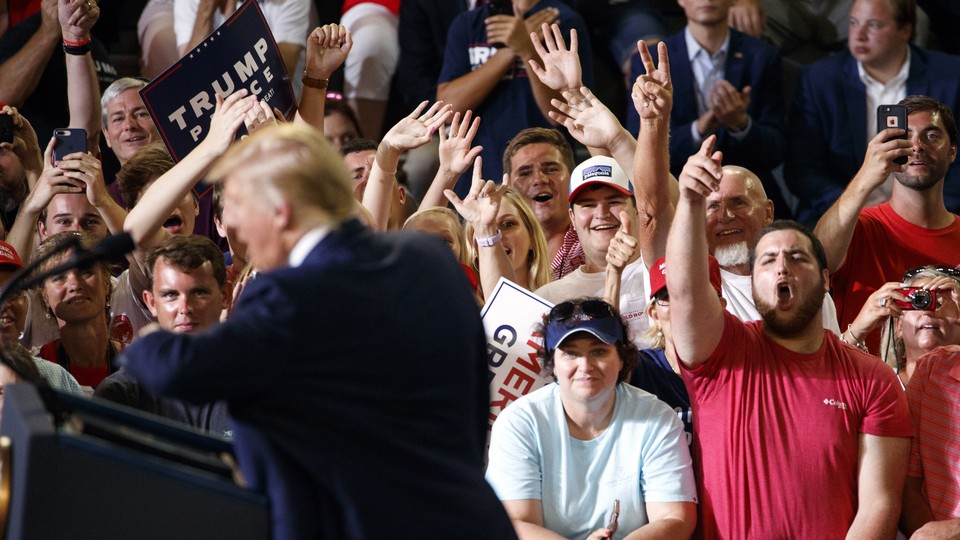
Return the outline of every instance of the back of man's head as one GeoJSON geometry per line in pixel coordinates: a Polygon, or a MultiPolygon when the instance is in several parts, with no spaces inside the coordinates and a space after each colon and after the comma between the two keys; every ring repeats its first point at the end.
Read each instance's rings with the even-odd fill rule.
{"type": "Polygon", "coordinates": [[[163,175],[173,167],[174,163],[169,153],[162,143],[154,143],[143,148],[134,156],[124,164],[118,172],[116,177],[125,206],[130,209],[135,206],[147,184],[163,175]]]}
{"type": "Polygon", "coordinates": [[[568,173],[574,170],[575,165],[573,151],[568,141],[558,129],[538,128],[527,128],[521,131],[509,141],[502,158],[503,171],[508,174],[512,169],[512,160],[515,154],[526,145],[541,143],[551,145],[557,148],[568,173]]]}
{"type": "Polygon", "coordinates": [[[952,146],[957,146],[958,130],[956,120],[950,108],[941,102],[931,97],[919,95],[910,95],[898,103],[906,107],[908,115],[918,112],[929,112],[939,116],[952,146]]]}
{"type": "Polygon", "coordinates": [[[212,181],[226,180],[231,181],[256,182],[265,204],[277,206],[286,201],[297,213],[309,211],[319,215],[319,219],[328,224],[340,223],[352,215],[355,204],[348,172],[342,158],[317,130],[291,123],[264,128],[231,147],[216,163],[207,177],[212,181]]]}

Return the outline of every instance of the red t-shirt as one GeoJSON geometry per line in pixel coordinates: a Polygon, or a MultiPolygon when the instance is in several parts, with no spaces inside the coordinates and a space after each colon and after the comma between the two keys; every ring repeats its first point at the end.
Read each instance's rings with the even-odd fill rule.
{"type": "MultiPolygon", "coordinates": [[[[869,296],[887,282],[900,281],[905,271],[915,267],[932,264],[960,265],[960,219],[955,219],[953,225],[940,229],[927,229],[910,223],[894,212],[888,202],[877,206],[864,209],[860,215],[842,267],[831,276],[832,296],[835,302],[840,329],[844,330],[855,319],[869,296]]],[[[867,344],[873,352],[878,351],[880,332],[878,328],[867,338],[867,344]]]]}
{"type": "Polygon", "coordinates": [[[960,346],[951,346],[934,350],[920,359],[907,387],[907,396],[916,431],[912,445],[908,475],[923,480],[923,490],[935,520],[960,518],[960,346]]]}
{"type": "Polygon", "coordinates": [[[797,354],[768,339],[759,321],[744,323],[725,311],[723,338],[711,357],[695,369],[681,369],[690,396],[694,419],[694,460],[700,499],[698,529],[704,538],[842,538],[852,523],[857,509],[859,435],[910,437],[913,433],[906,401],[892,370],[881,361],[839,341],[832,332],[824,331],[824,343],[815,354],[797,354]]]}
{"type": "Polygon", "coordinates": [[[10,0],[8,8],[8,14],[9,26],[11,27],[34,14],[39,12],[41,8],[41,0],[10,0]]]}

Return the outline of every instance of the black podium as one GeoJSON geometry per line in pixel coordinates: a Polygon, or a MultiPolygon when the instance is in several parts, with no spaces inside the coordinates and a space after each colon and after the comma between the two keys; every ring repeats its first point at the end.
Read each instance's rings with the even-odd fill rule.
{"type": "Polygon", "coordinates": [[[45,401],[31,385],[18,384],[5,387],[0,439],[0,512],[1,534],[8,539],[216,539],[269,539],[269,518],[266,498],[234,484],[231,468],[221,456],[232,452],[230,443],[104,402],[56,393],[45,401]]]}

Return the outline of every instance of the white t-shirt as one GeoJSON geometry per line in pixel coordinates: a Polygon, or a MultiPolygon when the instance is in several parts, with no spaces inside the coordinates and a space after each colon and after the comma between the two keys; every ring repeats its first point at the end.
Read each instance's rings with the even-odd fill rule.
{"type": "Polygon", "coordinates": [[[598,528],[605,527],[615,499],[620,501],[619,528],[614,538],[619,540],[647,523],[645,502],[697,502],[696,490],[691,460],[682,425],[672,409],[654,396],[625,383],[618,384],[613,414],[609,425],[598,438],[588,441],[575,440],[570,435],[557,384],[552,383],[521,398],[503,410],[493,425],[486,476],[500,500],[541,500],[543,509],[544,527],[567,538],[583,539],[598,528]]]}
{"type": "MultiPolygon", "coordinates": [[[[304,47],[299,57],[292,81],[296,95],[299,97],[302,84],[299,75],[303,73],[305,64],[305,46],[307,37],[315,25],[311,26],[311,21],[315,21],[317,17],[313,3],[308,0],[257,0],[277,44],[287,43],[300,45],[304,47]]],[[[199,5],[199,0],[174,0],[174,30],[178,49],[188,43],[192,35],[199,5]]],[[[230,14],[225,15],[218,10],[213,17],[212,31],[218,28],[230,14]]],[[[243,2],[237,1],[237,7],[243,2]]]]}
{"type": "MultiPolygon", "coordinates": [[[[652,345],[642,338],[648,324],[646,313],[649,295],[649,273],[641,257],[625,267],[621,279],[620,312],[623,318],[628,324],[631,340],[641,349],[648,348],[652,345]]],[[[581,297],[602,297],[604,292],[605,272],[586,273],[582,266],[559,280],[551,282],[536,290],[535,294],[554,304],[581,297]]]]}
{"type": "MultiPolygon", "coordinates": [[[[752,293],[752,284],[750,275],[743,276],[732,273],[721,268],[720,272],[722,281],[722,294],[727,302],[726,310],[742,321],[747,322],[762,319],[755,305],[752,293]]],[[[840,332],[835,305],[830,294],[825,294],[822,309],[822,323],[824,328],[832,331],[839,336],[840,332]]]]}

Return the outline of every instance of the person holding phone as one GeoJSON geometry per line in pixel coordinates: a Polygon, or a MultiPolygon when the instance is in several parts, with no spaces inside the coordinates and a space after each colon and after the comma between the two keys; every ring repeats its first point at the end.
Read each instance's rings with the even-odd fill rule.
{"type": "MultiPolygon", "coordinates": [[[[885,128],[870,141],[861,167],[837,201],[818,222],[815,231],[825,247],[831,276],[831,286],[841,330],[848,330],[872,294],[886,283],[899,280],[907,269],[927,264],[942,264],[952,266],[960,265],[960,219],[944,206],[944,190],[947,174],[957,156],[957,125],[950,108],[935,99],[924,96],[910,96],[899,103],[907,108],[907,129],[885,128]],[[892,174],[894,181],[890,201],[867,208],[870,193],[892,174]],[[895,159],[907,157],[905,165],[896,164],[895,159]],[[895,138],[906,134],[907,139],[895,138]]],[[[866,335],[856,334],[871,350],[879,350],[879,333],[875,330],[866,335]]]]}
{"type": "Polygon", "coordinates": [[[691,459],[682,426],[674,410],[654,396],[625,382],[638,360],[638,350],[630,340],[626,323],[612,306],[597,298],[583,298],[554,305],[535,332],[544,336],[544,347],[538,351],[538,360],[556,382],[523,396],[503,411],[492,427],[487,478],[505,507],[520,538],[571,538],[582,539],[621,538],[638,531],[650,534],[644,538],[689,538],[696,524],[696,493],[691,459]],[[611,520],[611,505],[620,507],[617,521],[611,520]]]}

